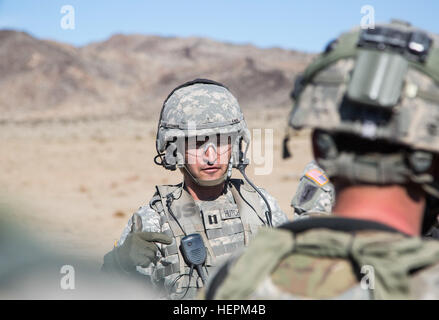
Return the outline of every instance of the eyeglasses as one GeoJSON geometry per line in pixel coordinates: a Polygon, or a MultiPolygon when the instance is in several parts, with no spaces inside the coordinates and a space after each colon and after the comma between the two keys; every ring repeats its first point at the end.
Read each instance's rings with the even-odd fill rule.
{"type": "Polygon", "coordinates": [[[189,155],[201,157],[201,156],[205,155],[210,148],[218,155],[222,155],[227,153],[231,148],[231,136],[217,134],[217,135],[197,137],[192,137],[186,138],[186,150],[189,155]]]}

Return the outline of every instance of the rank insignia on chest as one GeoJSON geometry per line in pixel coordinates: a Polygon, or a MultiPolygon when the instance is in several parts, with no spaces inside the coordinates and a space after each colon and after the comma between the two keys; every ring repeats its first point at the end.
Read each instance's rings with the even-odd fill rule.
{"type": "Polygon", "coordinates": [[[203,217],[204,222],[206,230],[220,228],[222,227],[222,222],[220,212],[220,210],[211,210],[207,211],[202,211],[203,217]]]}

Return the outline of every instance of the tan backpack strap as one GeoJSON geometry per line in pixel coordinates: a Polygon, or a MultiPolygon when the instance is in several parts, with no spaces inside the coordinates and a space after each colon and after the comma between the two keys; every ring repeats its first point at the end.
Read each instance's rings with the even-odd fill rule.
{"type": "Polygon", "coordinates": [[[294,239],[290,232],[280,229],[262,228],[259,232],[257,237],[253,240],[252,244],[244,253],[230,268],[228,275],[223,283],[214,295],[214,299],[225,299],[238,300],[246,299],[254,292],[257,287],[272,271],[277,265],[280,260],[294,248],[294,239]]]}

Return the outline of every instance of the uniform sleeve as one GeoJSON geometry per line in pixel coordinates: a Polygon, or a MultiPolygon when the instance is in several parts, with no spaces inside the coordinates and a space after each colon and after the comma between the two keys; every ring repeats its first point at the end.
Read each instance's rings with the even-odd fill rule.
{"type": "MultiPolygon", "coordinates": [[[[137,224],[141,224],[140,226],[136,226],[142,231],[153,232],[161,232],[161,228],[160,217],[159,213],[154,210],[150,205],[146,205],[139,208],[133,215],[129,220],[126,225],[118,242],[117,246],[122,245],[131,231],[133,226],[133,220],[137,224]]],[[[154,272],[155,266],[152,262],[148,267],[143,267],[137,266],[136,270],[140,273],[147,276],[151,276],[154,272]]],[[[161,259],[160,251],[157,252],[158,259],[161,259]]]]}
{"type": "Polygon", "coordinates": [[[134,218],[133,217],[137,214],[141,219],[141,225],[142,223],[141,229],[142,231],[155,232],[160,232],[161,230],[160,219],[160,215],[154,209],[147,205],[148,206],[143,206],[138,209],[129,220],[122,233],[117,245],[119,246],[123,244],[127,236],[131,232],[134,218]]]}
{"type": "Polygon", "coordinates": [[[300,179],[298,187],[294,196],[291,202],[291,205],[294,209],[294,220],[304,218],[311,216],[315,213],[319,215],[326,214],[330,214],[335,201],[335,194],[334,187],[327,177],[323,169],[319,167],[315,161],[311,161],[305,168],[300,179]]]}
{"type": "MultiPolygon", "coordinates": [[[[266,199],[270,206],[272,213],[272,222],[274,227],[276,227],[285,223],[289,220],[288,219],[285,213],[281,210],[279,205],[276,199],[268,193],[265,189],[261,188],[259,188],[259,189],[266,199]]],[[[267,206],[264,200],[260,196],[260,202],[263,209],[264,207],[264,211],[268,210],[267,206]]],[[[266,217],[264,217],[265,221],[266,217]]]]}

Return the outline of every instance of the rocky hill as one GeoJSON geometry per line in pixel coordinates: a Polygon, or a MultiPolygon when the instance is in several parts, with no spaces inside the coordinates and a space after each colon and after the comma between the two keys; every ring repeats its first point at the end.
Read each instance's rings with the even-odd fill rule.
{"type": "Polygon", "coordinates": [[[177,38],[140,35],[114,35],[106,41],[93,43],[83,47],[77,47],[57,42],[37,39],[26,33],[10,30],[0,30],[0,122],[20,122],[62,120],[71,121],[84,119],[130,117],[150,118],[157,114],[165,97],[175,86],[198,77],[214,79],[227,85],[237,97],[244,110],[258,110],[262,108],[285,107],[289,106],[289,94],[294,82],[294,78],[313,57],[309,54],[275,48],[263,49],[250,45],[238,45],[218,42],[202,38],[177,38]]]}

